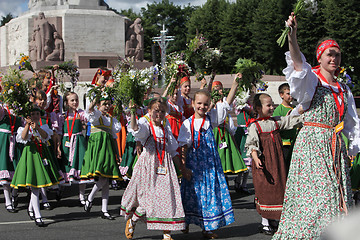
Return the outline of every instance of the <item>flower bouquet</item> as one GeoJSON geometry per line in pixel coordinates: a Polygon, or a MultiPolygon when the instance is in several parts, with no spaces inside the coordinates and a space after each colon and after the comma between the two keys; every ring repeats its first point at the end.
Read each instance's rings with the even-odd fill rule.
{"type": "Polygon", "coordinates": [[[34,73],[35,72],[29,60],[29,56],[26,55],[22,53],[19,55],[21,56],[21,60],[19,62],[19,70],[22,71],[26,70],[30,71],[34,73]]]}
{"type": "Polygon", "coordinates": [[[351,66],[347,67],[349,68],[341,67],[339,68],[338,75],[337,74],[336,79],[337,81],[345,84],[352,88],[355,85],[352,82],[352,80],[349,74],[347,73],[349,69],[352,72],[354,72],[354,68],[351,66]]]}
{"type": "MultiPolygon", "coordinates": [[[[200,73],[208,71],[209,73],[211,70],[211,82],[215,77],[215,71],[220,61],[222,53],[219,49],[215,48],[210,48],[208,40],[201,34],[195,36],[187,45],[186,55],[188,60],[186,61],[194,63],[196,73],[200,72],[200,73]]],[[[202,81],[202,78],[198,80],[202,81]]]]}
{"type": "Polygon", "coordinates": [[[242,73],[242,79],[238,79],[238,83],[239,83],[235,99],[236,107],[234,108],[239,108],[244,106],[247,102],[249,95],[250,91],[252,91],[254,87],[258,91],[266,91],[268,87],[267,83],[260,81],[264,74],[263,67],[262,65],[249,59],[239,58],[235,64],[236,72],[242,73]]]}
{"type": "Polygon", "coordinates": [[[211,92],[211,98],[213,103],[215,104],[221,100],[228,95],[230,90],[226,89],[222,89],[222,93],[219,92],[219,90],[213,89],[211,92]]]}
{"type": "Polygon", "coordinates": [[[151,66],[153,67],[142,69],[132,69],[125,71],[119,69],[114,72],[114,76],[115,81],[114,88],[118,97],[125,106],[128,106],[131,100],[138,106],[142,106],[144,97],[149,89],[151,89],[155,81],[156,77],[158,73],[158,66],[151,66]]]}
{"type": "MultiPolygon", "coordinates": [[[[285,28],[282,33],[280,37],[278,38],[277,42],[280,47],[283,47],[284,44],[287,36],[291,29],[289,25],[288,27],[285,20],[285,28]]],[[[295,7],[294,11],[293,11],[295,16],[299,14],[302,9],[304,9],[305,3],[305,1],[303,0],[298,0],[295,7]]]]}
{"type": "Polygon", "coordinates": [[[167,87],[170,83],[171,84],[168,88],[168,95],[172,96],[176,86],[178,86],[181,79],[182,78],[190,75],[191,69],[187,63],[183,59],[184,55],[182,54],[177,53],[173,53],[169,55],[168,60],[166,63],[165,67],[162,71],[165,73],[165,77],[166,85],[167,87]],[[174,78],[172,77],[176,78],[176,82],[171,82],[171,78],[174,78]]]}
{"type": "MultiPolygon", "coordinates": [[[[0,97],[0,102],[4,103],[11,109],[12,109],[15,115],[25,117],[29,116],[33,108],[33,104],[29,101],[30,87],[30,82],[24,79],[20,69],[13,69],[9,68],[6,74],[2,75],[1,81],[2,91],[0,97]]],[[[23,66],[25,65],[20,65],[23,66]]]]}
{"type": "MultiPolygon", "coordinates": [[[[70,81],[72,85],[72,90],[76,86],[79,79],[79,76],[80,74],[78,70],[78,66],[76,66],[75,62],[71,60],[59,64],[58,66],[56,78],[60,80],[60,88],[63,93],[65,91],[64,82],[64,76],[67,75],[70,79],[70,81]]],[[[54,68],[54,66],[46,66],[45,69],[49,69],[53,70],[54,68]]]]}

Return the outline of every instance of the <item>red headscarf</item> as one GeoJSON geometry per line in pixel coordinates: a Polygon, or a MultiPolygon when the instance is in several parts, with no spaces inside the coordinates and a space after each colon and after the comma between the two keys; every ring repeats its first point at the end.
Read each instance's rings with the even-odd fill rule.
{"type": "Polygon", "coordinates": [[[190,81],[189,77],[186,76],[184,77],[180,80],[180,85],[181,85],[186,82],[189,81],[190,83],[190,81]]]}
{"type": "Polygon", "coordinates": [[[97,81],[97,75],[99,74],[103,76],[111,76],[111,70],[106,70],[98,69],[94,76],[92,81],[91,84],[95,85],[97,81]]]}
{"type": "Polygon", "coordinates": [[[340,46],[338,44],[335,40],[329,39],[330,40],[326,40],[321,43],[318,47],[316,53],[316,57],[318,61],[325,50],[331,47],[337,47],[340,51],[340,46]]]}
{"type": "Polygon", "coordinates": [[[212,90],[215,86],[219,86],[223,87],[222,83],[219,81],[214,81],[212,84],[212,90]]]}
{"type": "MultiPolygon", "coordinates": [[[[340,51],[340,47],[339,45],[335,40],[330,39],[323,41],[318,47],[316,53],[316,57],[318,61],[325,50],[331,47],[337,47],[340,51]]],[[[312,68],[315,73],[318,74],[318,71],[320,71],[320,65],[319,65],[312,68]]],[[[337,76],[339,74],[340,68],[337,68],[339,69],[335,71],[335,76],[337,76]]]]}

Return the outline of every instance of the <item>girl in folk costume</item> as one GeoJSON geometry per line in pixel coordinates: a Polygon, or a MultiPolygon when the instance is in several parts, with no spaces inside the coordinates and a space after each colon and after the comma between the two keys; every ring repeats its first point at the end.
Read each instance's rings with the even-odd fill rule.
{"type": "Polygon", "coordinates": [[[62,149],[62,156],[65,162],[65,169],[66,173],[65,182],[72,184],[79,184],[79,198],[81,205],[85,205],[85,192],[86,184],[80,181],[80,173],[83,162],[84,156],[86,149],[86,141],[84,136],[82,132],[84,126],[85,128],[87,120],[85,116],[85,112],[80,109],[78,110],[79,103],[79,99],[77,94],[73,92],[67,92],[64,97],[64,104],[67,111],[62,117],[61,120],[63,128],[62,149]]]}
{"type": "Polygon", "coordinates": [[[21,156],[21,151],[23,148],[21,144],[16,143],[16,135],[18,128],[22,126],[22,121],[20,117],[17,117],[11,113],[11,110],[6,106],[0,105],[0,143],[1,141],[0,150],[0,184],[3,186],[3,190],[5,199],[5,207],[8,212],[13,213],[17,212],[16,208],[17,204],[17,193],[14,194],[14,204],[12,203],[11,194],[11,189],[10,184],[12,180],[14,173],[16,167],[21,156]]]}
{"type": "MultiPolygon", "coordinates": [[[[341,131],[349,140],[349,155],[356,155],[359,151],[360,140],[359,123],[353,96],[349,88],[344,84],[337,82],[335,77],[341,60],[341,51],[339,45],[334,40],[328,39],[320,43],[315,54],[320,65],[314,69],[307,63],[305,58],[300,51],[296,36],[297,22],[293,12],[287,21],[287,25],[293,28],[288,36],[290,53],[286,53],[287,68],[283,71],[290,86],[291,95],[298,100],[300,108],[304,110],[304,126],[300,131],[295,142],[285,193],[283,210],[278,230],[273,239],[293,239],[297,238],[308,239],[319,239],[325,227],[345,213],[352,202],[349,174],[349,160],[343,139],[340,134],[341,131]]],[[[291,114],[300,110],[297,106],[291,114]]]]}
{"type": "Polygon", "coordinates": [[[255,202],[258,213],[262,216],[262,222],[259,227],[259,231],[268,235],[272,235],[274,231],[269,224],[269,219],[276,220],[280,219],[285,188],[286,180],[286,171],[282,147],[282,140],[278,129],[291,129],[301,124],[301,117],[290,116],[284,117],[271,118],[274,109],[272,100],[269,94],[261,93],[255,95],[253,102],[254,109],[258,115],[257,119],[253,120],[249,128],[249,133],[246,142],[247,154],[253,158],[252,167],[253,181],[255,192],[255,202]]]}
{"type": "MultiPolygon", "coordinates": [[[[239,151],[246,166],[248,170],[243,172],[240,172],[234,181],[235,181],[235,191],[240,193],[249,194],[251,194],[250,193],[247,187],[247,182],[249,174],[251,170],[252,160],[251,156],[247,156],[246,151],[245,145],[248,133],[248,129],[252,114],[252,111],[249,105],[246,104],[246,106],[242,107],[240,111],[238,112],[237,117],[237,129],[235,134],[235,138],[239,147],[239,151]]],[[[237,111],[234,112],[237,113],[237,111]]]]}
{"type": "Polygon", "coordinates": [[[53,132],[48,126],[47,124],[39,125],[40,117],[40,109],[34,108],[30,116],[26,118],[26,122],[25,127],[19,127],[17,132],[16,141],[25,145],[24,149],[19,162],[16,168],[14,176],[12,181],[11,186],[17,189],[19,187],[30,187],[31,191],[31,196],[28,210],[28,214],[31,220],[35,220],[35,224],[40,227],[46,226],[41,217],[39,199],[39,188],[42,188],[58,184],[62,179],[56,166],[53,161],[53,157],[45,143],[50,139],[53,132]]]}
{"type": "Polygon", "coordinates": [[[125,234],[128,239],[132,239],[135,226],[138,220],[142,219],[147,222],[147,228],[150,230],[164,230],[164,240],[171,240],[170,231],[175,230],[183,230],[185,227],[184,212],[181,199],[180,189],[175,168],[173,161],[178,164],[179,158],[177,150],[178,146],[177,142],[172,133],[171,128],[165,117],[167,107],[166,100],[159,98],[153,98],[148,105],[149,115],[139,119],[137,124],[135,113],[132,113],[131,120],[131,128],[136,138],[142,142],[143,150],[134,168],[132,178],[126,189],[122,198],[120,214],[125,216],[126,222],[125,234]]]}
{"type": "MultiPolygon", "coordinates": [[[[111,71],[104,67],[100,67],[96,72],[91,83],[92,85],[101,86],[105,86],[107,81],[108,81],[111,76],[111,71]]],[[[89,96],[85,98],[85,109],[88,109],[90,105],[91,101],[89,97],[89,96]]],[[[87,131],[86,135],[88,139],[89,138],[91,130],[91,124],[89,121],[87,127],[87,131]]],[[[90,89],[92,88],[88,88],[88,92],[90,89]]],[[[87,96],[87,95],[88,94],[84,95],[87,96]]]]}
{"type": "Polygon", "coordinates": [[[177,106],[178,105],[182,110],[183,108],[183,114],[185,118],[186,119],[193,115],[194,114],[194,110],[192,104],[192,100],[189,95],[191,90],[191,85],[190,78],[186,76],[180,80],[180,88],[181,94],[178,98],[177,106]]]}
{"type": "MultiPolygon", "coordinates": [[[[167,101],[168,109],[168,113],[166,117],[170,124],[172,131],[173,134],[176,139],[178,138],[179,131],[183,121],[185,120],[185,118],[183,114],[183,110],[177,105],[179,97],[178,94],[179,94],[179,90],[176,86],[175,88],[172,96],[168,96],[169,98],[167,101]]],[[[164,92],[162,96],[167,97],[168,87],[164,92]]],[[[170,82],[168,88],[171,84],[171,83],[176,81],[176,79],[172,78],[170,82]]]]}
{"type": "MultiPolygon", "coordinates": [[[[213,133],[213,128],[217,127],[220,123],[224,121],[227,115],[227,111],[230,107],[228,103],[230,103],[234,100],[237,83],[235,79],[226,101],[222,103],[217,103],[216,109],[209,110],[211,99],[210,93],[205,90],[200,90],[195,93],[193,104],[195,110],[195,114],[184,121],[180,131],[178,140],[179,144],[182,148],[182,163],[185,167],[182,172],[184,178],[181,185],[181,191],[184,207],[186,219],[186,229],[184,233],[189,232],[189,224],[195,224],[200,226],[203,230],[203,234],[205,238],[212,239],[218,237],[212,231],[226,225],[231,224],[234,220],[234,216],[229,193],[220,158],[217,149],[217,145],[213,133]]],[[[237,77],[242,77],[238,73],[237,77]]]]}
{"type": "MultiPolygon", "coordinates": [[[[218,150],[222,165],[224,173],[232,174],[242,172],[248,170],[237,148],[233,139],[236,129],[230,114],[225,114],[227,115],[224,121],[220,122],[219,126],[213,129],[214,136],[218,146],[218,150]]],[[[212,91],[218,91],[220,95],[223,95],[223,84],[219,81],[214,81],[212,84],[212,91]]],[[[219,100],[219,103],[223,103],[227,99],[225,98],[219,100]]],[[[226,110],[226,111],[230,111],[230,106],[226,110]]]]}
{"type": "MultiPolygon", "coordinates": [[[[53,161],[59,171],[59,174],[64,178],[65,167],[61,160],[59,162],[58,159],[61,159],[60,140],[60,135],[62,134],[61,129],[59,125],[59,113],[51,112],[50,113],[45,111],[45,115],[41,116],[38,124],[41,126],[45,124],[49,126],[49,128],[53,130],[53,133],[51,137],[48,141],[44,143],[48,146],[52,155],[51,161],[53,161]]],[[[40,109],[45,110],[46,104],[46,96],[45,92],[41,90],[37,90],[35,93],[34,102],[40,109]]],[[[41,193],[43,206],[45,210],[51,210],[50,202],[49,204],[46,193],[46,188],[41,188],[41,193]]],[[[57,193],[57,200],[60,200],[61,196],[60,189],[57,193]]]]}
{"type": "Polygon", "coordinates": [[[108,112],[112,105],[110,96],[102,96],[99,101],[95,98],[93,102],[91,103],[85,116],[91,124],[91,134],[88,142],[88,146],[84,158],[80,177],[83,179],[87,179],[96,177],[98,180],[94,186],[85,203],[84,208],[85,212],[90,212],[92,206],[92,202],[97,192],[102,189],[102,219],[114,220],[115,218],[110,215],[107,210],[109,193],[109,179],[113,180],[120,179],[120,172],[118,166],[120,161],[115,141],[116,135],[121,129],[121,124],[114,118],[108,115],[108,112]]]}

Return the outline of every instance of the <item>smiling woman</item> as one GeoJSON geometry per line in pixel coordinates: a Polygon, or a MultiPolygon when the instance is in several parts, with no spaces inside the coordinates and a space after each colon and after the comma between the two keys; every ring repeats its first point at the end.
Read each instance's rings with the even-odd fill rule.
{"type": "MultiPolygon", "coordinates": [[[[292,96],[298,100],[300,106],[304,111],[304,126],[300,131],[295,143],[285,192],[283,209],[278,230],[273,239],[319,239],[323,231],[329,224],[348,212],[348,208],[352,203],[352,195],[348,169],[349,155],[356,155],[359,151],[360,141],[359,121],[353,96],[348,86],[336,80],[341,60],[341,50],[339,44],[331,39],[322,40],[317,47],[316,55],[319,65],[313,68],[307,63],[298,45],[296,36],[297,26],[296,18],[292,12],[286,24],[294,29],[288,35],[290,52],[286,53],[286,59],[288,66],[283,71],[290,86],[292,96]],[[340,132],[344,134],[349,140],[349,147],[348,152],[340,132]]],[[[292,114],[298,112],[293,109],[292,114]]]]}

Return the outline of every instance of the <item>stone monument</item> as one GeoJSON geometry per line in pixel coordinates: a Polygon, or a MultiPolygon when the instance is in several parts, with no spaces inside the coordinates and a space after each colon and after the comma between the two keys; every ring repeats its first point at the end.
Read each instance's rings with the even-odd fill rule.
{"type": "MultiPolygon", "coordinates": [[[[28,4],[29,10],[0,28],[0,67],[12,65],[18,60],[21,53],[28,55],[33,62],[33,67],[37,68],[51,64],[52,61],[74,60],[81,69],[88,69],[103,66],[111,68],[117,64],[117,58],[125,56],[125,48],[127,25],[130,20],[108,9],[108,5],[102,0],[29,0],[28,4]]],[[[136,22],[132,28],[135,33],[136,40],[144,39],[137,34],[143,34],[141,22],[136,22]]],[[[143,58],[143,47],[137,44],[135,50],[138,59],[143,58]]]]}
{"type": "Polygon", "coordinates": [[[135,61],[140,62],[144,61],[144,32],[143,28],[141,24],[141,20],[142,19],[138,18],[129,26],[127,35],[129,35],[130,36],[126,43],[126,55],[130,57],[133,57],[135,61]]]}

